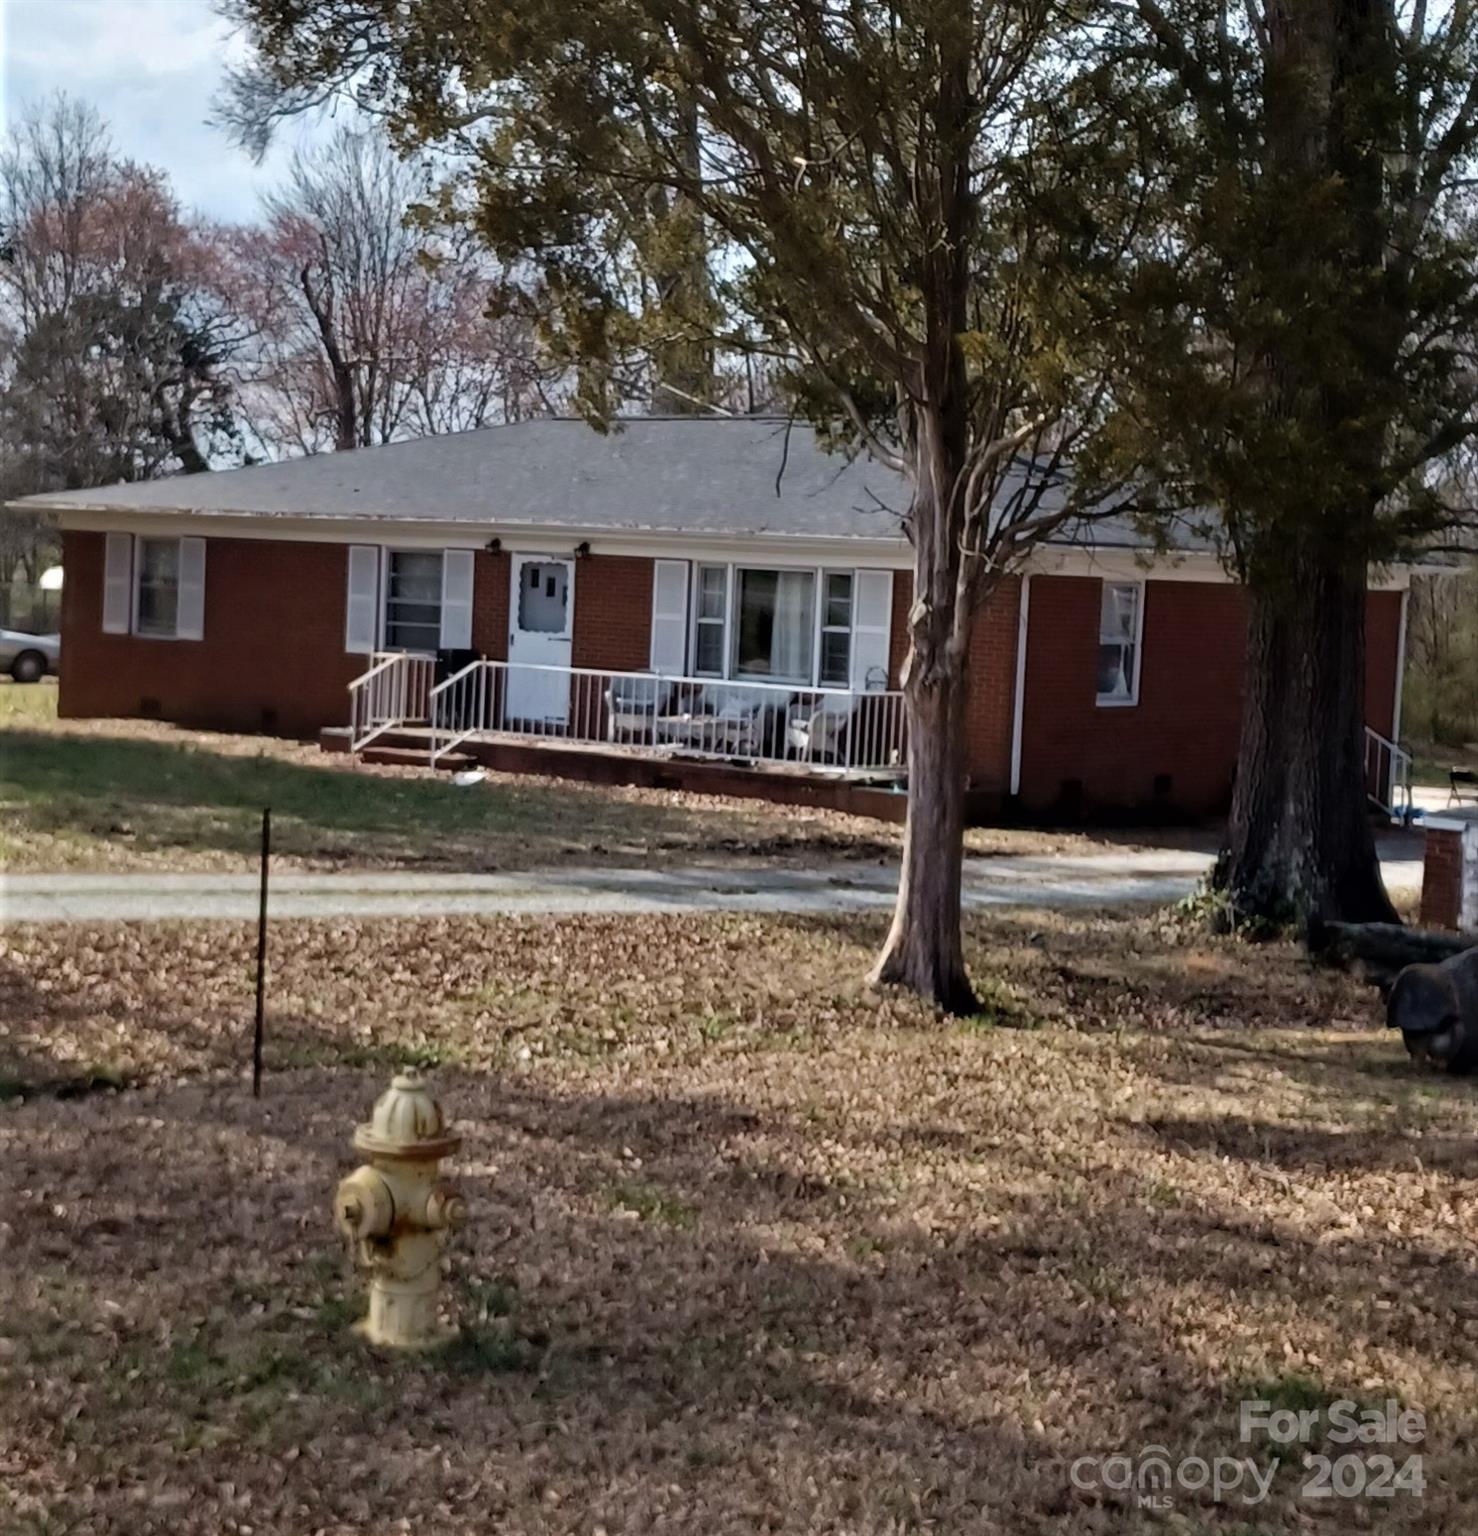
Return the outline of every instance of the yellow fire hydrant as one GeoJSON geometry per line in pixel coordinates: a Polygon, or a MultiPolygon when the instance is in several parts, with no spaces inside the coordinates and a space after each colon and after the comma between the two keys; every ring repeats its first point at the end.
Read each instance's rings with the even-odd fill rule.
{"type": "Polygon", "coordinates": [[[335,1203],[336,1224],[354,1243],[359,1263],[370,1272],[370,1312],[359,1328],[371,1343],[401,1348],[421,1348],[440,1342],[447,1334],[438,1324],[441,1250],[448,1234],[466,1223],[465,1199],[440,1174],[439,1161],[455,1153],[461,1140],[447,1131],[441,1110],[420,1073],[412,1070],[394,1076],[389,1090],[376,1101],[370,1122],[357,1126],[353,1145],[370,1160],[340,1182],[335,1203]]]}

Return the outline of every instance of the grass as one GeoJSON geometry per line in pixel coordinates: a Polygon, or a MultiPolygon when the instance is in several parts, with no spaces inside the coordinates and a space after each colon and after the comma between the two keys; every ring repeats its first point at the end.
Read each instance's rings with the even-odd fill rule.
{"type": "Polygon", "coordinates": [[[0,962],[0,1075],[21,1089],[0,1111],[0,1529],[203,1533],[384,1529],[391,1508],[433,1536],[468,1532],[1025,1532],[1095,1536],[1143,1527],[1187,1532],[1459,1529],[1478,1497],[1478,1349],[1472,1171],[1478,1104],[1472,1085],[1419,1074],[1381,1026],[1376,995],[1278,943],[1254,948],[1139,911],[1094,916],[1002,911],[970,921],[969,958],[995,999],[991,1027],[952,1028],[906,997],[870,992],[857,981],[881,921],[731,916],[304,924],[282,928],[273,973],[265,1098],[242,1089],[251,999],[246,926],[194,924],[6,930],[0,962]],[[400,1362],[368,1352],[348,1329],[364,1302],[328,1217],[334,1182],[354,1161],[348,1140],[390,1068],[434,1043],[443,1054],[437,1089],[465,1139],[454,1167],[473,1212],[448,1252],[447,1305],[464,1332],[447,1352],[400,1362]],[[1174,1458],[1265,1454],[1237,1439],[1243,1397],[1299,1408],[1394,1399],[1426,1414],[1426,1495],[1311,1506],[1290,1463],[1255,1512],[1189,1492],[1153,1518],[1113,1491],[1073,1486],[1074,1459],[1164,1445],[1174,1458]],[[42,1089],[101,1060],[127,1071],[130,1087],[60,1099],[42,1089]]]}
{"type": "MultiPolygon", "coordinates": [[[[155,722],[58,720],[56,687],[0,685],[0,866],[12,871],[117,870],[240,870],[254,868],[263,805],[272,806],[276,860],[285,869],[332,870],[352,868],[466,872],[528,869],[573,863],[638,865],[657,861],[891,859],[899,846],[899,828],[864,818],[745,800],[503,775],[466,788],[423,769],[363,766],[297,741],[180,729],[155,722]]],[[[1112,843],[1079,834],[980,828],[970,833],[970,850],[979,855],[1097,850],[1134,841],[1129,834],[1112,843]]]]}

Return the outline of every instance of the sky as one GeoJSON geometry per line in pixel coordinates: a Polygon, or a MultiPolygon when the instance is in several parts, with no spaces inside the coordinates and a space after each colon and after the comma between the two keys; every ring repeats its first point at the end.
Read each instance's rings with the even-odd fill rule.
{"type": "Polygon", "coordinates": [[[306,124],[281,137],[260,167],[207,120],[227,64],[244,50],[206,0],[0,0],[0,113],[8,123],[31,101],[62,89],[91,103],[109,123],[116,148],[125,156],[166,170],[184,207],[221,220],[248,220],[254,215],[261,192],[282,179],[293,145],[324,131],[322,125],[306,124]]]}

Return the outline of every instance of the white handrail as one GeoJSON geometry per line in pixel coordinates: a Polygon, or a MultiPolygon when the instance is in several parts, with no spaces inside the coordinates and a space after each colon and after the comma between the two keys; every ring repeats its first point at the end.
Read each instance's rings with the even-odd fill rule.
{"type": "Polygon", "coordinates": [[[485,711],[479,714],[473,725],[463,727],[451,733],[452,722],[466,718],[457,708],[458,704],[477,703],[481,691],[470,700],[464,697],[467,690],[466,679],[480,676],[484,662],[473,661],[432,688],[428,696],[428,714],[430,726],[430,763],[433,768],[437,766],[439,758],[452,751],[483,728],[481,723],[485,718],[485,711]]]}
{"type": "Polygon", "coordinates": [[[407,652],[385,655],[349,685],[350,703],[350,751],[357,752],[390,729],[429,719],[427,703],[436,665],[434,656],[407,652]]]}
{"type": "Polygon", "coordinates": [[[899,777],[906,760],[906,721],[901,692],[830,687],[498,661],[477,661],[428,690],[431,765],[475,737],[559,742],[614,751],[805,767],[843,777],[899,777]]]}
{"type": "Polygon", "coordinates": [[[1411,754],[1397,743],[1366,725],[1364,736],[1364,767],[1368,800],[1392,819],[1408,823],[1413,811],[1411,754]]]}

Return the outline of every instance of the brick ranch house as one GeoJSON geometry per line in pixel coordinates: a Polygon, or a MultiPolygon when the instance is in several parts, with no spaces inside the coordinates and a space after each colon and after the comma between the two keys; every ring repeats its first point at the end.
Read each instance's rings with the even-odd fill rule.
{"type": "MultiPolygon", "coordinates": [[[[504,768],[819,801],[900,814],[907,756],[899,687],[912,558],[897,517],[906,491],[890,470],[824,453],[806,430],[767,418],[639,418],[604,436],[575,420],[545,419],[269,465],[31,498],[23,505],[58,515],[64,546],[62,714],[71,717],[147,716],[197,726],[321,737],[327,746],[450,765],[475,757],[504,768]]],[[[1205,545],[1188,536],[1158,555],[1123,522],[1103,522],[1041,549],[980,614],[973,643],[969,767],[974,815],[1213,814],[1228,803],[1237,743],[1244,661],[1244,595],[1205,545]]],[[[1389,804],[1396,763],[1407,576],[1397,569],[1371,584],[1365,697],[1372,797],[1389,804]]]]}

